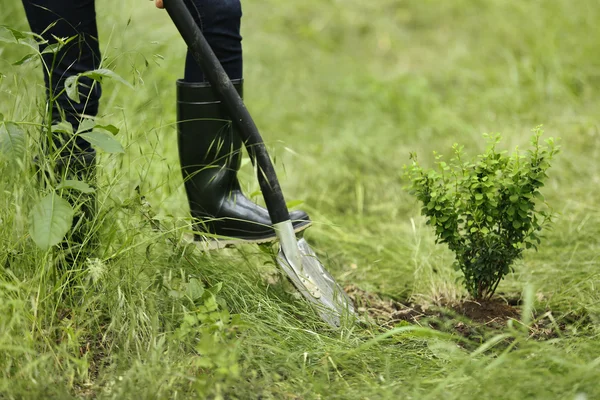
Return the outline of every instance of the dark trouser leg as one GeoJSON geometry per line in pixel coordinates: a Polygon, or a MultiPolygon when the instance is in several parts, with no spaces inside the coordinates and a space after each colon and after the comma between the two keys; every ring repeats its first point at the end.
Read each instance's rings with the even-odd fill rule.
{"type": "MultiPolygon", "coordinates": [[[[49,117],[53,123],[65,120],[71,123],[75,133],[83,114],[93,116],[97,115],[101,89],[100,84],[83,77],[79,89],[81,102],[77,103],[68,98],[64,90],[64,84],[67,78],[76,74],[98,68],[101,58],[99,49],[94,0],[22,0],[32,32],[39,34],[48,42],[40,50],[56,42],[55,37],[63,38],[76,37],[72,41],[55,53],[43,54],[47,102],[49,117]]],[[[46,141],[44,132],[43,144],[45,156],[49,156],[53,165],[52,171],[57,180],[71,179],[85,181],[91,185],[95,184],[95,152],[85,140],[78,138],[74,141],[66,134],[54,134],[51,141],[46,141]]],[[[78,255],[81,246],[92,241],[91,227],[96,207],[96,196],[66,189],[62,195],[68,199],[76,211],[72,230],[62,245],[71,249],[71,260],[78,255]]],[[[39,160],[43,171],[47,162],[39,160]]]]}
{"type": "MultiPolygon", "coordinates": [[[[234,80],[242,79],[243,75],[242,40],[240,29],[242,13],[240,0],[186,0],[186,3],[200,26],[205,37],[230,78],[234,80]]],[[[205,76],[188,50],[186,60],[184,82],[205,82],[205,76]]]]}
{"type": "MultiPolygon", "coordinates": [[[[39,34],[50,44],[57,43],[53,36],[62,38],[77,37],[64,47],[56,54],[49,53],[42,56],[46,65],[44,72],[48,103],[50,107],[50,100],[54,99],[49,110],[53,123],[65,119],[73,125],[76,132],[82,114],[93,116],[97,115],[101,89],[100,84],[87,78],[82,78],[79,88],[81,100],[78,104],[71,100],[64,91],[64,83],[67,78],[79,73],[99,68],[101,58],[98,41],[94,0],[22,0],[32,32],[39,34]]],[[[76,150],[85,152],[91,149],[89,145],[85,140],[78,138],[76,142],[76,150]]],[[[64,138],[54,137],[54,146],[60,148],[65,146],[64,138]]],[[[72,148],[66,148],[62,153],[69,153],[72,148]]]]}

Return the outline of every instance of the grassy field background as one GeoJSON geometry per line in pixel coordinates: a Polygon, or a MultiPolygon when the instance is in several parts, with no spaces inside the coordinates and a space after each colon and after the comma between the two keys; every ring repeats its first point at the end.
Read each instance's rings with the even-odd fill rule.
{"type": "MultiPolygon", "coordinates": [[[[484,148],[483,132],[501,132],[505,149],[527,145],[533,127],[543,123],[546,136],[561,137],[562,152],[551,169],[543,194],[559,216],[538,252],[528,252],[499,288],[499,296],[525,299],[524,304],[557,329],[555,334],[538,341],[519,322],[480,338],[465,339],[457,332],[403,323],[388,331],[374,324],[331,330],[278,277],[268,254],[251,245],[209,254],[171,243],[186,222],[188,210],[177,158],[174,97],[175,81],[182,76],[185,47],[166,15],[148,2],[110,0],[96,5],[104,63],[134,85],[133,90],[112,81],[105,82],[99,121],[121,128],[117,137],[127,151],[122,155],[102,154],[99,181],[101,248],[98,258],[62,274],[54,266],[55,252],[38,250],[27,236],[27,215],[40,190],[26,170],[2,162],[0,206],[0,398],[121,398],[360,399],[425,398],[533,398],[600,399],[600,248],[600,165],[600,8],[595,0],[568,1],[460,0],[449,2],[408,0],[283,2],[272,0],[242,2],[246,101],[273,155],[287,200],[308,211],[315,223],[306,235],[338,281],[389,298],[430,308],[466,295],[452,266],[452,253],[436,244],[414,201],[405,190],[402,169],[411,150],[431,166],[433,150],[449,155],[453,142],[463,143],[468,154],[475,155],[484,148]],[[154,231],[145,216],[151,211],[167,231],[154,231]],[[136,187],[149,203],[141,204],[136,187]]],[[[40,63],[13,64],[28,52],[20,46],[0,43],[0,113],[9,121],[39,123],[44,99],[40,63]]],[[[20,3],[0,0],[0,25],[29,30],[20,3]]],[[[245,192],[262,201],[249,164],[241,172],[245,192]]],[[[39,126],[25,125],[34,149],[39,126]]]]}

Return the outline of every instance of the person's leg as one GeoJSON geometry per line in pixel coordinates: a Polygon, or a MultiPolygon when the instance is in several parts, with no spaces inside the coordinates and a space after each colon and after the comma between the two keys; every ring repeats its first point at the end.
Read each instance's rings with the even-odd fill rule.
{"type": "MultiPolygon", "coordinates": [[[[268,212],[245,197],[241,190],[237,175],[241,162],[242,139],[233,128],[230,118],[197,64],[188,50],[184,79],[177,82],[178,146],[185,186],[195,230],[250,241],[269,241],[276,238],[268,212]]],[[[240,23],[242,14],[240,0],[192,0],[186,0],[188,5],[208,42],[241,96],[243,91],[242,54],[240,23]]],[[[291,214],[296,231],[300,231],[310,224],[309,216],[300,210],[291,214]]]]}
{"type": "MultiPolygon", "coordinates": [[[[204,35],[227,74],[233,80],[243,79],[242,39],[240,31],[242,12],[240,0],[186,0],[186,3],[191,10],[204,35]]],[[[205,82],[205,76],[189,51],[186,58],[184,81],[189,82],[205,82]]]]}
{"type": "MultiPolygon", "coordinates": [[[[48,43],[39,50],[43,50],[49,45],[56,43],[55,37],[63,38],[77,37],[55,54],[50,52],[43,55],[45,65],[44,72],[48,103],[51,98],[55,97],[51,110],[53,123],[65,119],[73,125],[74,131],[78,128],[80,119],[83,114],[93,116],[97,115],[101,89],[100,84],[87,78],[81,78],[79,88],[81,101],[77,103],[70,99],[64,90],[64,83],[67,78],[76,74],[98,68],[101,60],[96,22],[95,4],[94,0],[23,0],[26,15],[32,31],[42,36],[48,43]]],[[[90,145],[84,139],[78,139],[76,151],[90,151],[90,145]]],[[[54,145],[60,147],[65,145],[61,137],[55,137],[54,145]]],[[[68,153],[73,149],[67,148],[62,153],[68,153]]]]}
{"type": "MultiPolygon", "coordinates": [[[[94,0],[23,0],[26,15],[32,31],[42,36],[48,42],[40,47],[40,52],[57,42],[55,38],[75,38],[55,53],[51,52],[43,54],[47,104],[47,113],[51,113],[52,124],[64,120],[68,121],[76,132],[83,114],[93,116],[97,114],[101,91],[100,84],[87,78],[80,79],[79,91],[81,101],[77,103],[68,98],[64,90],[64,85],[67,78],[79,73],[96,69],[100,66],[101,57],[99,47],[94,0]]],[[[88,142],[79,137],[74,140],[66,135],[55,133],[49,143],[45,141],[45,133],[41,133],[44,153],[38,163],[40,171],[45,177],[54,176],[53,182],[69,179],[84,181],[94,186],[96,171],[96,153],[88,142]]],[[[91,194],[65,189],[63,194],[75,209],[72,229],[61,246],[70,250],[66,257],[67,264],[71,264],[80,256],[86,257],[82,252],[83,246],[91,250],[96,246],[93,230],[93,222],[96,211],[96,193],[91,194]]]]}

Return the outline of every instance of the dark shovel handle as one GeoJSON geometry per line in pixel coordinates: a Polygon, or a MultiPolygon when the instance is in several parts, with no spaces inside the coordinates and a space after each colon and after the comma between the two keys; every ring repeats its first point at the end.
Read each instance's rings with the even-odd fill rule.
{"type": "Polygon", "coordinates": [[[256,125],[231,81],[212,50],[183,0],[163,0],[164,6],[187,45],[209,82],[229,113],[233,122],[238,129],[251,158],[256,162],[260,187],[273,225],[290,219],[289,212],[271,160],[266,149],[265,145],[256,125]]]}

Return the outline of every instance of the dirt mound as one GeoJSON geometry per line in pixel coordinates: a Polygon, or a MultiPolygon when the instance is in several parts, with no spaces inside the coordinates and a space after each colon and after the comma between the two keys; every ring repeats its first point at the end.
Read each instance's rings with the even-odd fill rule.
{"type": "Polygon", "coordinates": [[[466,300],[460,303],[449,305],[449,307],[464,316],[476,322],[489,324],[490,323],[499,323],[503,324],[510,319],[520,319],[520,310],[500,299],[486,300],[488,301],[478,302],[470,300],[466,300]]]}
{"type": "MultiPolygon", "coordinates": [[[[361,289],[354,285],[348,285],[345,290],[353,301],[359,314],[368,316],[374,323],[385,329],[390,329],[404,322],[424,326],[444,332],[457,334],[468,339],[479,341],[484,338],[496,334],[505,328],[510,319],[519,320],[521,316],[520,308],[514,305],[519,302],[495,298],[487,301],[479,302],[471,300],[465,300],[458,302],[448,302],[437,305],[423,305],[402,303],[361,289]]],[[[538,340],[546,340],[557,336],[558,332],[566,329],[564,324],[557,325],[551,317],[552,313],[547,311],[542,316],[533,316],[534,321],[530,327],[531,338],[538,340]]]]}

